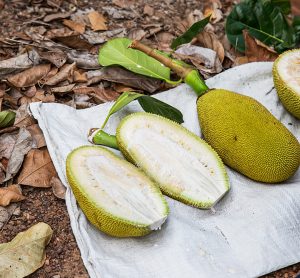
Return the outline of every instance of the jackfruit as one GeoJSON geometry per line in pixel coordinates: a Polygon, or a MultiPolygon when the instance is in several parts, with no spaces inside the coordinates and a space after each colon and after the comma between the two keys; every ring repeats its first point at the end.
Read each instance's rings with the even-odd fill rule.
{"type": "Polygon", "coordinates": [[[285,108],[293,115],[300,120],[300,57],[300,49],[296,49],[294,50],[286,51],[277,58],[273,65],[273,78],[276,90],[281,101],[285,108]]]}
{"type": "Polygon", "coordinates": [[[109,235],[119,237],[131,237],[142,236],[150,233],[151,231],[159,229],[166,219],[168,214],[168,205],[157,185],[152,181],[141,171],[125,160],[118,157],[110,151],[102,147],[94,146],[83,146],[74,150],[68,155],[66,163],[66,171],[68,180],[76,199],[84,213],[91,223],[101,230],[109,235]]]}
{"type": "Polygon", "coordinates": [[[251,97],[245,96],[222,89],[213,89],[198,98],[197,103],[197,107],[200,125],[205,139],[216,151],[227,165],[248,177],[257,181],[269,183],[277,183],[285,180],[292,176],[298,168],[300,163],[300,145],[298,141],[290,131],[280,122],[262,105],[251,97]]]}
{"type": "Polygon", "coordinates": [[[203,140],[185,128],[170,120],[150,113],[141,112],[132,114],[124,118],[118,126],[116,135],[119,148],[127,159],[133,162],[158,184],[163,193],[170,197],[192,206],[207,209],[212,207],[229,189],[229,180],[223,163],[215,151],[203,140]]]}

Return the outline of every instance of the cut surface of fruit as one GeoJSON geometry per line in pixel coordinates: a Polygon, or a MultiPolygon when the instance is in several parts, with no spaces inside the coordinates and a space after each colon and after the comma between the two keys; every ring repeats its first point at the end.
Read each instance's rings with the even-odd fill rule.
{"type": "Polygon", "coordinates": [[[294,49],[296,50],[287,51],[280,55],[275,62],[273,66],[273,75],[275,87],[277,91],[279,97],[281,101],[287,110],[296,117],[300,119],[300,49],[294,49]]]}
{"type": "Polygon", "coordinates": [[[128,162],[118,157],[110,151],[102,147],[90,146],[83,146],[72,151],[67,158],[67,175],[69,183],[78,202],[81,208],[89,220],[101,230],[111,235],[120,237],[135,236],[139,236],[147,234],[153,230],[159,229],[166,219],[168,212],[168,206],[159,189],[144,173],[128,162]]]}
{"type": "Polygon", "coordinates": [[[213,149],[204,141],[183,127],[176,123],[162,117],[144,112],[132,114],[123,119],[118,128],[117,133],[117,139],[120,149],[127,158],[132,161],[157,182],[164,193],[173,198],[188,204],[201,208],[211,208],[229,189],[229,183],[225,168],[221,160],[213,149]]]}

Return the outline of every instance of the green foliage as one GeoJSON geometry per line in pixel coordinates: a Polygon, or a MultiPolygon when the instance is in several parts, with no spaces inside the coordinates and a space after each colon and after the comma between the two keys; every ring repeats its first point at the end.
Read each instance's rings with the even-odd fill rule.
{"type": "Polygon", "coordinates": [[[178,46],[183,44],[188,43],[200,32],[204,29],[204,28],[209,22],[211,15],[209,15],[209,16],[197,22],[196,22],[182,35],[173,40],[172,44],[171,45],[172,49],[176,49],[178,46]]]}
{"type": "Polygon", "coordinates": [[[15,118],[15,114],[16,116],[15,112],[7,110],[5,111],[0,112],[0,128],[3,128],[13,125],[15,118]]]}
{"type": "Polygon", "coordinates": [[[234,47],[241,52],[245,52],[245,42],[243,36],[243,30],[245,29],[249,30],[249,34],[269,46],[273,46],[276,51],[280,53],[288,49],[296,47],[296,35],[294,27],[289,25],[285,17],[285,14],[290,11],[290,6],[289,1],[283,0],[245,0],[234,7],[227,19],[226,26],[226,33],[229,40],[234,47]]]}

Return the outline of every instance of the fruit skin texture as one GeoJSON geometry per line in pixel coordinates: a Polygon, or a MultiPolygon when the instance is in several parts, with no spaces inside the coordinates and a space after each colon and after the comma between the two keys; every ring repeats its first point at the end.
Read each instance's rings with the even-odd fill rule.
{"type": "MultiPolygon", "coordinates": [[[[68,181],[72,189],[74,195],[80,207],[90,222],[100,230],[107,234],[111,236],[118,237],[136,237],[143,236],[148,234],[153,231],[146,225],[143,225],[117,217],[108,212],[100,207],[99,207],[89,199],[86,193],[78,186],[77,187],[77,182],[72,172],[71,165],[72,156],[76,154],[76,152],[85,148],[100,148],[104,151],[110,153],[115,159],[120,160],[125,163],[132,167],[133,171],[137,171],[144,175],[142,172],[128,162],[118,157],[110,151],[102,147],[96,146],[83,146],[74,150],[68,155],[66,163],[66,172],[68,181]]],[[[165,205],[165,215],[167,216],[169,212],[169,208],[158,187],[155,187],[155,189],[161,197],[165,205]]]]}
{"type": "MultiPolygon", "coordinates": [[[[214,153],[218,163],[218,165],[223,171],[226,181],[226,185],[227,193],[230,189],[230,184],[228,176],[224,165],[220,157],[216,151],[208,144],[203,140],[193,133],[184,127],[173,121],[164,117],[154,114],[142,112],[138,112],[129,115],[122,119],[121,123],[119,124],[116,132],[116,136],[119,148],[122,153],[127,160],[139,167],[138,159],[133,156],[127,151],[127,147],[122,140],[121,131],[125,123],[132,118],[139,117],[154,117],[161,121],[163,121],[167,123],[173,127],[178,129],[178,131],[185,132],[187,136],[190,136],[199,141],[203,144],[214,153]]],[[[163,194],[169,196],[169,197],[191,206],[202,209],[210,209],[213,204],[209,202],[204,202],[196,201],[190,198],[184,197],[174,192],[170,192],[167,187],[161,184],[158,184],[163,194]]],[[[153,180],[156,179],[145,169],[142,170],[153,180]]]]}
{"type": "Polygon", "coordinates": [[[254,180],[269,183],[276,183],[284,181],[293,175],[299,167],[300,161],[300,145],[298,141],[290,131],[282,124],[262,105],[251,97],[245,96],[225,90],[219,89],[213,89],[197,99],[197,107],[200,125],[205,139],[218,153],[224,162],[226,164],[237,171],[254,180]]]}
{"type": "Polygon", "coordinates": [[[273,71],[272,69],[274,83],[277,93],[284,107],[294,116],[299,119],[300,119],[300,95],[294,92],[295,91],[291,88],[289,86],[281,77],[277,70],[277,66],[280,59],[283,55],[287,55],[292,52],[300,52],[300,49],[295,49],[297,50],[293,50],[287,51],[280,55],[275,61],[273,65],[273,71]]]}

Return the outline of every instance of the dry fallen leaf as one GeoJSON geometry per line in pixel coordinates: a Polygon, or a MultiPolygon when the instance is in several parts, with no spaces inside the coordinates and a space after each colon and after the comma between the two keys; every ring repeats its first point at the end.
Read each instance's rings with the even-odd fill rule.
{"type": "Polygon", "coordinates": [[[63,19],[63,24],[70,28],[71,29],[78,32],[78,33],[83,34],[85,31],[85,24],[77,22],[76,22],[72,20],[65,19],[64,21],[63,19]]]}
{"type": "Polygon", "coordinates": [[[106,23],[106,19],[100,14],[96,11],[93,11],[88,14],[88,17],[91,24],[92,29],[95,31],[102,31],[107,30],[107,27],[105,23],[106,23]]]}
{"type": "Polygon", "coordinates": [[[154,8],[153,8],[147,4],[144,6],[143,13],[146,15],[153,16],[154,14],[154,8]]]}
{"type": "Polygon", "coordinates": [[[32,137],[34,146],[37,148],[41,148],[45,146],[46,146],[46,144],[44,136],[41,129],[40,129],[38,124],[34,124],[32,125],[27,127],[27,129],[30,133],[32,137]]]}
{"type": "Polygon", "coordinates": [[[32,86],[38,83],[41,79],[47,75],[51,68],[50,64],[41,64],[28,69],[9,77],[7,79],[13,86],[21,88],[22,87],[27,87],[32,86]]]}
{"type": "Polygon", "coordinates": [[[56,75],[49,79],[45,84],[48,85],[54,85],[58,84],[58,83],[68,79],[69,77],[73,75],[73,72],[75,68],[76,64],[77,63],[74,63],[70,64],[65,64],[56,75]]]}
{"type": "Polygon", "coordinates": [[[66,188],[62,183],[60,179],[56,177],[52,177],[50,184],[52,187],[53,192],[56,197],[60,199],[65,199],[66,188]]]}
{"type": "MultiPolygon", "coordinates": [[[[0,232],[2,228],[9,220],[17,207],[17,204],[15,203],[13,203],[6,207],[5,208],[0,206],[0,232]]],[[[1,276],[1,271],[0,274],[1,276]]],[[[1,250],[0,252],[1,254],[1,250]]]]}
{"type": "Polygon", "coordinates": [[[37,93],[36,93],[34,98],[32,98],[32,102],[38,102],[43,101],[41,102],[48,103],[55,102],[55,96],[53,94],[44,92],[43,90],[38,90],[37,93]]]}
{"type": "Polygon", "coordinates": [[[81,51],[72,50],[67,53],[68,57],[69,60],[74,63],[75,62],[76,63],[76,67],[84,69],[99,69],[100,67],[98,60],[98,56],[96,55],[90,54],[89,52],[85,52],[81,51]]]}
{"type": "Polygon", "coordinates": [[[28,111],[28,104],[24,104],[19,107],[19,108],[16,112],[16,116],[14,124],[14,126],[21,127],[26,127],[31,125],[35,123],[36,123],[33,117],[31,116],[30,115],[28,111]]]}
{"type": "Polygon", "coordinates": [[[67,60],[67,54],[64,52],[59,50],[56,50],[52,51],[48,51],[42,52],[44,51],[38,51],[38,53],[41,59],[46,60],[50,62],[56,66],[56,67],[60,68],[67,60]]]}
{"type": "Polygon", "coordinates": [[[278,54],[272,49],[256,39],[250,36],[248,31],[244,29],[243,33],[245,41],[246,51],[245,49],[245,54],[248,59],[249,62],[268,61],[274,61],[278,56],[278,54]]]}
{"type": "Polygon", "coordinates": [[[0,188],[0,206],[4,206],[4,207],[8,206],[11,202],[17,202],[21,201],[25,199],[25,196],[22,195],[22,192],[20,186],[14,184],[12,185],[7,186],[9,187],[4,187],[0,188]]]}
{"type": "Polygon", "coordinates": [[[44,22],[48,22],[58,19],[62,19],[70,17],[71,13],[67,12],[68,13],[61,13],[49,14],[45,16],[43,20],[44,22]]]}
{"type": "Polygon", "coordinates": [[[7,159],[10,159],[11,154],[13,150],[14,146],[18,136],[16,131],[13,133],[7,133],[0,136],[0,159],[4,158],[3,157],[7,159]]]}
{"type": "Polygon", "coordinates": [[[101,103],[115,100],[116,99],[119,97],[119,93],[115,91],[99,87],[76,87],[78,88],[74,88],[73,91],[76,94],[87,95],[91,96],[95,98],[97,103],[101,103]]]}
{"type": "Polygon", "coordinates": [[[45,223],[41,222],[36,224],[27,230],[23,232],[18,233],[16,237],[11,241],[7,243],[0,244],[0,277],[12,277],[21,278],[27,276],[32,273],[43,265],[46,258],[45,247],[49,242],[52,236],[53,232],[50,226],[45,223]]]}
{"type": "Polygon", "coordinates": [[[27,155],[24,161],[22,169],[17,181],[20,184],[27,185],[35,187],[50,187],[50,181],[52,177],[57,175],[53,164],[50,156],[46,147],[41,149],[32,149],[27,155]]]}
{"type": "Polygon", "coordinates": [[[100,44],[105,42],[109,39],[112,38],[125,37],[126,35],[126,29],[124,28],[120,28],[111,31],[107,31],[99,33],[94,32],[90,30],[87,30],[83,35],[84,38],[91,44],[100,44]]]}
{"type": "Polygon", "coordinates": [[[72,91],[72,90],[75,86],[77,84],[70,84],[68,85],[56,87],[54,87],[50,89],[51,93],[60,94],[62,94],[72,91]]]}

